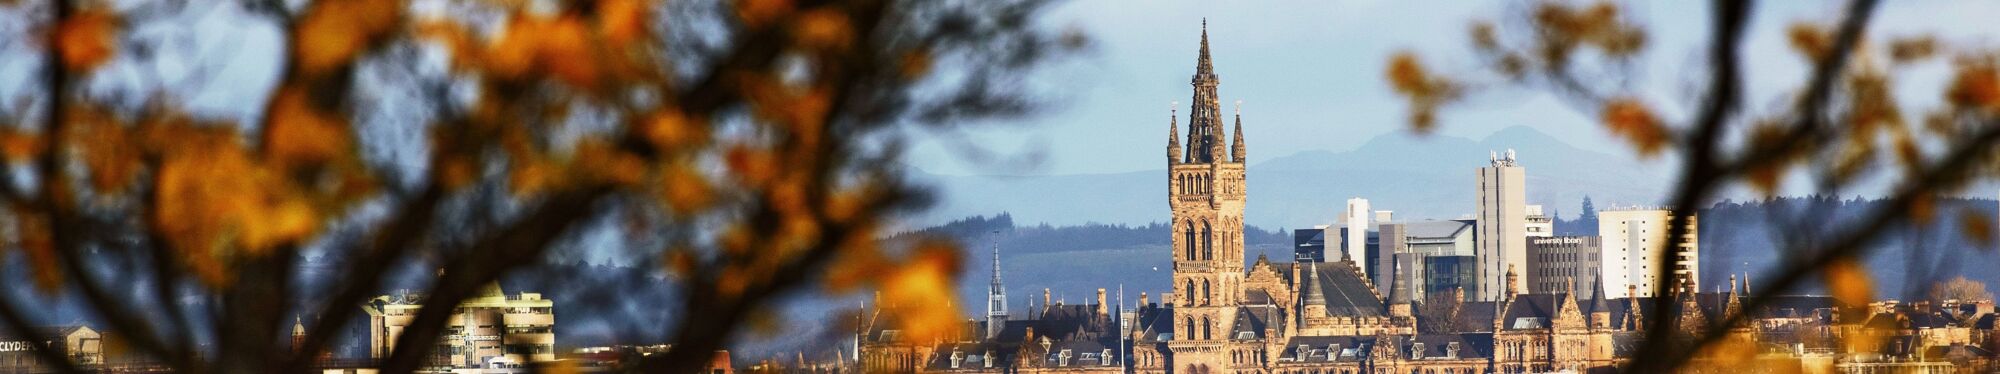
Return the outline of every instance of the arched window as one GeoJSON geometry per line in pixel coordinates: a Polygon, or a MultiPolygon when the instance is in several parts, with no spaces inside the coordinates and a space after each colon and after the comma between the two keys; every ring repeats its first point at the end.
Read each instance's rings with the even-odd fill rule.
{"type": "Polygon", "coordinates": [[[1212,339],[1212,330],[1209,319],[1206,315],[1202,317],[1202,322],[1200,326],[1202,339],[1212,339]]]}
{"type": "Polygon", "coordinates": [[[1195,233],[1195,222],[1191,220],[1186,223],[1186,230],[1184,235],[1185,253],[1186,251],[1185,260],[1189,261],[1198,260],[1196,256],[1196,251],[1197,245],[1195,233]]]}
{"type": "Polygon", "coordinates": [[[1196,242],[1194,242],[1194,220],[1188,220],[1188,231],[1186,234],[1182,234],[1182,239],[1180,242],[1189,248],[1185,248],[1189,255],[1183,257],[1187,260],[1200,260],[1200,258],[1194,258],[1194,246],[1196,246],[1196,242]]]}
{"type": "Polygon", "coordinates": [[[1212,304],[1212,295],[1210,291],[1210,282],[1207,280],[1203,280],[1201,288],[1201,297],[1200,297],[1202,305],[1208,305],[1212,304]]]}
{"type": "Polygon", "coordinates": [[[1208,222],[1203,222],[1202,227],[1201,244],[1202,242],[1202,260],[1213,260],[1213,244],[1211,227],[1208,222]]]}
{"type": "Polygon", "coordinates": [[[1186,285],[1184,293],[1187,295],[1184,297],[1186,306],[1194,306],[1195,294],[1196,290],[1195,285],[1192,279],[1188,279],[1186,285]]]}

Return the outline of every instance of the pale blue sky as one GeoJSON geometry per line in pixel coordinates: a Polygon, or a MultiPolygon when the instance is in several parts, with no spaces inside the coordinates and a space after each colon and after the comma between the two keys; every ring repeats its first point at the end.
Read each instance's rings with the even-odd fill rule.
{"type": "MultiPolygon", "coordinates": [[[[1058,4],[1043,22],[1049,27],[1079,29],[1095,41],[1091,51],[1029,78],[1055,104],[1036,117],[944,133],[921,133],[908,159],[909,165],[940,174],[1064,174],[1121,172],[1162,168],[1164,133],[1170,102],[1179,101],[1183,117],[1203,18],[1209,19],[1213,53],[1225,104],[1241,100],[1252,163],[1308,150],[1346,150],[1382,133],[1404,130],[1404,107],[1381,80],[1382,63],[1396,50],[1413,49],[1444,70],[1467,70],[1465,31],[1471,19],[1490,18],[1521,2],[1467,2],[1360,0],[1310,1],[1129,1],[1089,0],[1058,4]],[[1000,157],[999,161],[966,156],[969,143],[1000,157]]],[[[250,119],[276,79],[277,30],[229,5],[189,13],[183,23],[138,32],[180,36],[198,48],[164,65],[139,69],[121,60],[99,73],[120,85],[153,85],[158,76],[183,95],[196,113],[250,119]],[[213,68],[212,80],[178,82],[189,67],[213,68]]],[[[1621,155],[1630,153],[1588,118],[1550,96],[1531,91],[1499,90],[1479,97],[1443,115],[1438,134],[1474,138],[1514,125],[1531,126],[1583,148],[1621,155]]],[[[1652,31],[1644,88],[1653,103],[1670,109],[1689,98],[1697,86],[1683,67],[1699,65],[1700,57],[1693,51],[1707,32],[1705,1],[1627,2],[1652,31]]],[[[1795,20],[1835,20],[1841,2],[1769,1],[1757,9],[1747,55],[1754,107],[1776,106],[1778,90],[1796,84],[1805,74],[1798,59],[1785,45],[1783,29],[1795,20]]],[[[1888,1],[1878,14],[1873,36],[1937,33],[1950,42],[2000,49],[1999,1],[1888,1]]],[[[1945,65],[1938,61],[1906,77],[1904,98],[1918,104],[1935,101],[1945,65]]],[[[0,63],[0,96],[12,96],[33,63],[0,63]]],[[[23,30],[6,25],[0,31],[18,37],[23,30]]]]}
{"type": "MultiPolygon", "coordinates": [[[[997,124],[919,143],[909,163],[939,174],[1063,174],[1120,172],[1162,168],[1169,102],[1179,101],[1183,123],[1203,16],[1207,20],[1224,106],[1240,99],[1252,163],[1308,150],[1347,150],[1381,133],[1404,130],[1404,106],[1380,78],[1385,59],[1396,50],[1413,49],[1441,69],[1470,69],[1465,29],[1471,20],[1492,17],[1521,2],[1341,1],[1081,1],[1060,5],[1046,22],[1051,26],[1080,28],[1095,40],[1094,51],[1033,78],[1059,103],[1040,116],[1016,123],[997,124]],[[1012,161],[982,161],[959,150],[972,142],[1012,161]]],[[[1531,126],[1583,148],[1621,155],[1631,154],[1589,118],[1549,95],[1531,91],[1501,90],[1477,97],[1442,117],[1438,134],[1476,139],[1511,125],[1531,126]]],[[[1707,37],[1706,1],[1626,2],[1652,31],[1642,88],[1654,103],[1673,112],[1699,88],[1687,67],[1698,67],[1702,58],[1695,48],[1707,37]]],[[[1837,20],[1842,2],[1770,1],[1756,9],[1746,60],[1751,81],[1751,108],[1777,106],[1780,90],[1797,84],[1805,74],[1801,60],[1787,48],[1784,29],[1796,20],[1837,20]]],[[[2000,47],[2000,26],[1991,18],[2000,12],[2000,1],[1889,1],[1881,7],[1872,36],[1936,33],[1949,42],[2000,47]]],[[[1906,81],[1904,98],[1913,104],[1935,102],[1945,63],[1918,67],[1906,81]]]]}

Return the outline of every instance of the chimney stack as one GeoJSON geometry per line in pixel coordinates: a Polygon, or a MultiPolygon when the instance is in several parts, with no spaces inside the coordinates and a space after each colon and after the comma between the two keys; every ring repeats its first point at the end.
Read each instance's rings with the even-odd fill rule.
{"type": "Polygon", "coordinates": [[[1139,297],[1139,305],[1143,307],[1150,305],[1150,300],[1148,294],[1142,291],[1139,297]]]}
{"type": "Polygon", "coordinates": [[[1051,290],[1048,288],[1044,288],[1044,301],[1043,305],[1046,306],[1054,305],[1052,303],[1051,290]]]}
{"type": "Polygon", "coordinates": [[[1103,288],[1098,288],[1096,294],[1096,301],[1095,310],[1098,315],[1102,316],[1108,313],[1108,308],[1106,296],[1106,290],[1103,288]]]}

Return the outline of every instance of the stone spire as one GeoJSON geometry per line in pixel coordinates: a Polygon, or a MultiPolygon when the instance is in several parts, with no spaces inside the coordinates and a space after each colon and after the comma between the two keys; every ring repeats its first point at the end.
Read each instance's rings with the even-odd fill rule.
{"type": "Polygon", "coordinates": [[[1304,279],[1304,284],[1301,288],[1305,305],[1325,305],[1326,301],[1323,292],[1321,292],[1319,283],[1317,277],[1317,269],[1316,262],[1309,262],[1310,267],[1304,279]]]}
{"type": "Polygon", "coordinates": [[[1219,115],[1219,102],[1217,91],[1219,80],[1214,72],[1209,50],[1205,19],[1204,18],[1201,45],[1197,63],[1197,70],[1191,79],[1191,84],[1194,88],[1193,98],[1191,102],[1191,114],[1185,162],[1196,163],[1210,163],[1219,161],[1226,156],[1221,139],[1222,125],[1219,115]]]}
{"type": "Polygon", "coordinates": [[[993,270],[989,292],[987,323],[987,339],[996,338],[1003,328],[1006,320],[1008,319],[1007,302],[1001,275],[1000,253],[996,238],[992,246],[992,252],[993,270]]]}
{"type": "Polygon", "coordinates": [[[1237,163],[1241,163],[1245,162],[1246,156],[1246,149],[1243,134],[1243,130],[1241,116],[1241,110],[1242,100],[1237,100],[1235,110],[1235,123],[1232,132],[1232,148],[1233,162],[1237,163]]]}
{"type": "Polygon", "coordinates": [[[1169,142],[1167,146],[1167,157],[1169,165],[1178,164],[1184,156],[1178,137],[1177,108],[1173,107],[1178,105],[1176,101],[1170,108],[1169,142]]]}

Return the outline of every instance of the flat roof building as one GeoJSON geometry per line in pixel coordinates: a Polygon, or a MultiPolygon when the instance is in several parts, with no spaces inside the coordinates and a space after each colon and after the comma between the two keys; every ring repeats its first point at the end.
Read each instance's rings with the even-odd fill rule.
{"type": "Polygon", "coordinates": [[[1668,221],[1673,217],[1669,210],[1646,208],[1624,208],[1599,211],[1599,232],[1602,239],[1602,271],[1605,290],[1614,297],[1654,297],[1655,283],[1663,273],[1658,264],[1663,256],[1671,256],[1671,271],[1698,289],[1699,281],[1698,217],[1690,216],[1688,233],[1680,246],[1671,252],[1667,250],[1668,221]]]}
{"type": "Polygon", "coordinates": [[[1529,294],[1553,294],[1576,291],[1581,299],[1595,298],[1593,282],[1597,282],[1600,274],[1600,258],[1602,254],[1601,238],[1596,236],[1551,236],[1529,238],[1527,267],[1525,276],[1529,294]]]}

